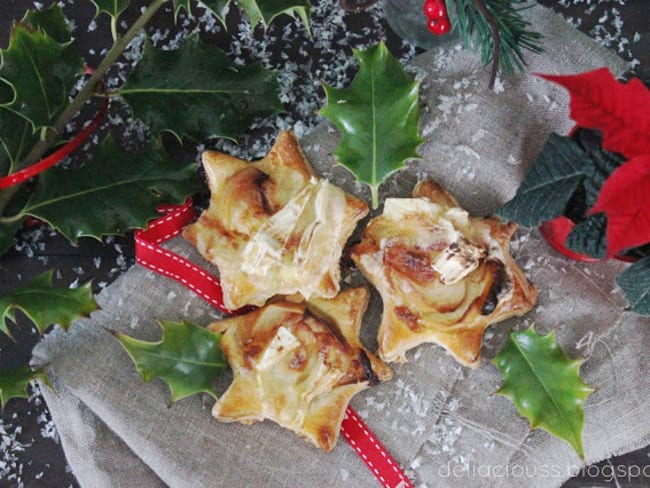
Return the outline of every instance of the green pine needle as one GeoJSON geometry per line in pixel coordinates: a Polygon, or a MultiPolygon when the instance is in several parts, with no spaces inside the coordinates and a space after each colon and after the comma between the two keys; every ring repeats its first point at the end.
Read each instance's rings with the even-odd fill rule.
{"type": "Polygon", "coordinates": [[[522,71],[526,65],[523,51],[527,50],[536,53],[541,53],[543,49],[540,43],[542,35],[529,29],[532,25],[521,17],[521,11],[533,6],[526,0],[454,0],[456,9],[456,27],[462,41],[466,47],[474,47],[479,51],[482,62],[486,65],[493,62],[493,69],[489,88],[493,88],[496,76],[499,71],[509,75],[516,71],[522,71]]]}

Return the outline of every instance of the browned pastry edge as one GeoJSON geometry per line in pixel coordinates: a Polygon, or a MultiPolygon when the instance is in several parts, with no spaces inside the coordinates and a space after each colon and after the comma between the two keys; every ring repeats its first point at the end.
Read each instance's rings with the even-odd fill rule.
{"type": "Polygon", "coordinates": [[[369,298],[369,291],[363,287],[346,289],[333,299],[318,299],[308,302],[296,302],[278,298],[261,308],[242,316],[232,317],[209,325],[207,329],[223,334],[221,341],[222,347],[234,374],[233,383],[213,406],[213,415],[220,421],[248,424],[267,419],[293,431],[323,450],[330,451],[336,444],[346,408],[353,395],[380,381],[392,379],[392,370],[363,346],[359,339],[359,331],[369,298]],[[299,339],[300,345],[289,340],[279,348],[272,346],[283,326],[299,339]],[[280,358],[269,366],[266,361],[269,351],[280,353],[280,358]],[[279,373],[282,384],[269,390],[269,385],[279,373]],[[293,386],[295,392],[290,391],[292,385],[285,383],[295,376],[300,381],[293,386]],[[341,372],[335,364],[348,364],[348,369],[341,372]],[[278,323],[263,323],[267,319],[277,319],[278,323]],[[312,351],[316,354],[307,358],[307,351],[312,351]],[[328,375],[334,372],[334,380],[328,375]],[[322,387],[323,382],[330,387],[322,387]]]}
{"type": "MultiPolygon", "coordinates": [[[[226,308],[237,309],[249,304],[260,306],[276,294],[286,295],[299,292],[307,296],[333,298],[340,290],[340,257],[335,251],[343,246],[358,223],[368,212],[368,206],[364,201],[339,189],[335,186],[315,177],[295,135],[288,131],[283,131],[265,157],[253,163],[212,151],[207,151],[202,155],[211,195],[210,207],[203,212],[195,223],[186,227],[182,235],[191,242],[205,258],[219,268],[226,308]],[[283,259],[289,260],[290,266],[298,266],[290,260],[298,248],[309,235],[299,233],[283,236],[286,241],[282,245],[282,258],[274,264],[269,273],[251,274],[241,269],[246,246],[264,224],[272,221],[301,192],[309,190],[332,199],[329,208],[340,208],[341,222],[331,229],[321,227],[320,236],[332,245],[324,249],[320,261],[312,256],[302,265],[304,273],[298,272],[287,279],[288,265],[283,259]]],[[[318,249],[320,239],[314,238],[306,248],[318,249]]],[[[314,195],[309,206],[321,201],[314,195]]],[[[305,207],[306,215],[310,215],[311,207],[305,207]]]]}
{"type": "MultiPolygon", "coordinates": [[[[460,322],[453,325],[421,321],[419,311],[413,310],[408,306],[394,306],[392,298],[393,294],[381,284],[381,278],[375,276],[376,270],[367,269],[361,258],[365,255],[378,257],[382,251],[375,235],[374,219],[370,222],[365,231],[361,242],[352,248],[351,257],[369,281],[377,287],[384,303],[384,310],[378,334],[379,356],[387,362],[398,361],[406,361],[405,352],[423,343],[437,343],[449,351],[460,364],[472,368],[477,368],[480,364],[480,352],[484,331],[489,325],[514,316],[522,316],[532,308],[536,302],[537,290],[527,279],[510,254],[509,249],[510,240],[517,227],[512,223],[504,223],[494,218],[482,218],[470,217],[471,225],[487,226],[489,233],[498,244],[502,254],[503,266],[508,276],[508,284],[511,288],[508,298],[499,300],[489,314],[475,313],[471,322],[460,322]]],[[[422,197],[445,207],[459,207],[456,199],[436,182],[429,179],[418,184],[413,191],[413,198],[422,197]]],[[[477,302],[476,306],[482,311],[483,304],[477,302]]]]}

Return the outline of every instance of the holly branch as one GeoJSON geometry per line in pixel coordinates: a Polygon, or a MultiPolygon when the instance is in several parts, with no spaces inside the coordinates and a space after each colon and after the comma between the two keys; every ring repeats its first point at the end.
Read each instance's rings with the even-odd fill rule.
{"type": "MultiPolygon", "coordinates": [[[[129,44],[138,34],[154,15],[168,0],[154,0],[137,19],[123,36],[114,35],[115,42],[100,64],[93,72],[88,80],[57,120],[52,127],[46,128],[45,137],[40,140],[24,158],[23,165],[28,166],[39,160],[63,135],[66,126],[77,114],[82,107],[97,93],[106,73],[122,54],[129,44]]],[[[6,206],[13,197],[20,187],[16,185],[0,193],[0,215],[2,215],[6,206]]],[[[113,21],[118,16],[112,16],[113,21]]],[[[111,25],[113,31],[114,21],[111,25]]]]}
{"type": "MultiPolygon", "coordinates": [[[[163,52],[146,42],[144,51],[128,81],[109,94],[104,93],[104,76],[163,5],[171,5],[176,15],[183,8],[191,15],[189,0],[152,0],[123,35],[118,34],[115,21],[129,7],[129,1],[93,0],[98,12],[111,16],[111,32],[114,42],[107,54],[71,100],[68,95],[82,74],[83,59],[72,44],[72,33],[59,6],[55,5],[45,10],[28,12],[22,20],[14,24],[8,49],[0,50],[0,179],[0,253],[12,245],[14,235],[28,216],[43,220],[61,231],[69,220],[79,226],[66,235],[73,241],[85,234],[97,237],[144,225],[155,213],[155,202],[148,208],[126,209],[113,224],[87,222],[88,210],[76,212],[71,206],[77,195],[89,195],[106,188],[125,188],[132,185],[117,172],[105,172],[94,163],[91,171],[96,178],[79,181],[81,172],[67,171],[61,176],[62,168],[53,168],[43,172],[26,186],[24,176],[34,176],[36,167],[48,168],[57,162],[51,156],[41,160],[55,145],[66,142],[65,128],[93,98],[100,94],[112,98],[120,97],[130,107],[133,117],[148,124],[155,148],[143,158],[161,168],[170,159],[158,137],[163,131],[196,140],[220,137],[235,139],[257,118],[267,116],[282,109],[278,95],[279,89],[275,75],[257,63],[246,66],[235,66],[221,50],[201,42],[196,35],[190,36],[179,50],[163,52]],[[173,106],[183,106],[191,116],[180,119],[163,110],[173,106]],[[52,181],[65,181],[65,186],[53,186],[52,181]],[[164,77],[156,70],[163,65],[164,77]],[[190,81],[185,75],[192,70],[190,81]],[[67,209],[60,205],[67,201],[67,209]]],[[[280,14],[298,15],[304,22],[308,22],[309,0],[291,0],[280,5],[269,6],[252,1],[241,5],[252,24],[267,24],[280,14]]],[[[189,183],[196,178],[188,172],[181,181],[170,177],[173,168],[169,166],[155,181],[144,182],[149,178],[145,174],[133,175],[141,186],[155,185],[157,198],[183,201],[187,195],[179,195],[195,188],[189,183]]],[[[230,1],[205,6],[223,22],[224,9],[230,1]]],[[[104,138],[92,154],[104,154],[110,167],[115,154],[101,149],[108,139],[104,138]]],[[[73,144],[65,144],[62,158],[69,153],[73,144]]],[[[115,149],[115,145],[108,143],[107,148],[115,149]]]]}
{"type": "MultiPolygon", "coordinates": [[[[59,118],[52,129],[48,131],[45,139],[35,146],[25,159],[27,164],[31,164],[41,158],[46,151],[53,145],[57,138],[61,137],[65,127],[79,111],[84,104],[94,96],[103,82],[104,77],[109,68],[117,61],[129,44],[149,21],[153,16],[168,0],[153,0],[152,2],[131,26],[123,36],[116,36],[116,40],[112,47],[86,83],[59,118]]],[[[111,18],[117,19],[117,16],[111,18]]]]}

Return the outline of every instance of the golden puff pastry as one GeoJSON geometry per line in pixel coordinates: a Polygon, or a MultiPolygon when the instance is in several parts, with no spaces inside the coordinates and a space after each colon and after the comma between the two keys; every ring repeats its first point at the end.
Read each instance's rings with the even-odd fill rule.
{"type": "Polygon", "coordinates": [[[339,261],[346,242],[359,220],[367,214],[368,208],[366,203],[322,179],[316,178],[295,137],[290,131],[281,132],[270,152],[260,161],[253,163],[216,152],[207,151],[202,156],[211,194],[210,204],[197,221],[184,230],[184,236],[195,245],[201,254],[219,268],[225,306],[232,310],[248,305],[262,306],[272,296],[299,293],[307,299],[311,297],[332,298],[338,293],[340,276],[339,261]]]}
{"type": "Polygon", "coordinates": [[[346,408],[353,395],[372,384],[392,378],[392,370],[363,347],[359,339],[360,324],[368,303],[369,293],[366,287],[347,289],[333,299],[313,299],[308,302],[297,303],[284,300],[272,301],[264,307],[244,315],[219,321],[207,326],[212,331],[222,333],[221,345],[234,374],[233,383],[213,406],[212,415],[220,421],[248,423],[269,419],[295,432],[325,451],[331,450],[336,444],[346,408]]]}
{"type": "Polygon", "coordinates": [[[471,217],[446,190],[432,180],[417,184],[412,198],[390,198],[385,201],[383,214],[370,222],[360,242],[352,248],[351,257],[370,282],[378,289],[383,301],[383,315],[378,335],[378,355],[386,361],[406,361],[405,352],[423,343],[436,343],[447,349],[460,364],[473,368],[478,367],[483,334],[488,325],[513,316],[522,316],[534,306],[537,293],[510,255],[509,244],[516,227],[513,223],[505,224],[496,219],[471,217]]]}

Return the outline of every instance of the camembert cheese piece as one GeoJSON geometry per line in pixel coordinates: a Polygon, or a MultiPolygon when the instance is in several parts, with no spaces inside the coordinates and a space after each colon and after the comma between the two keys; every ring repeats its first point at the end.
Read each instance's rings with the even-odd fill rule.
{"type": "Polygon", "coordinates": [[[219,268],[225,306],[232,310],[248,305],[262,306],[272,296],[299,293],[307,299],[311,297],[332,298],[339,292],[340,259],[344,245],[360,219],[368,213],[366,202],[348,194],[329,182],[314,175],[294,135],[289,132],[282,132],[270,152],[260,161],[252,163],[209,150],[202,155],[211,195],[210,205],[195,223],[184,229],[184,236],[195,245],[201,254],[219,268]]]}
{"type": "Polygon", "coordinates": [[[516,228],[514,224],[504,224],[496,219],[471,217],[443,188],[432,180],[417,184],[412,198],[390,198],[385,201],[383,214],[371,220],[360,243],[353,247],[351,257],[381,295],[384,308],[378,336],[379,356],[386,361],[406,361],[405,352],[423,343],[436,343],[444,347],[463,365],[474,368],[478,366],[483,334],[488,325],[513,316],[521,316],[533,307],[537,294],[509,253],[510,239],[516,228]]]}
{"type": "Polygon", "coordinates": [[[248,314],[216,322],[208,326],[212,331],[222,333],[221,345],[234,374],[233,383],[214,405],[212,413],[219,421],[249,423],[269,419],[297,433],[325,451],[331,450],[337,441],[345,410],[352,396],[372,384],[392,378],[391,369],[364,348],[359,339],[360,324],[368,303],[369,293],[366,288],[353,288],[342,292],[333,299],[313,299],[309,302],[296,303],[283,300],[269,303],[264,307],[248,314]]]}

